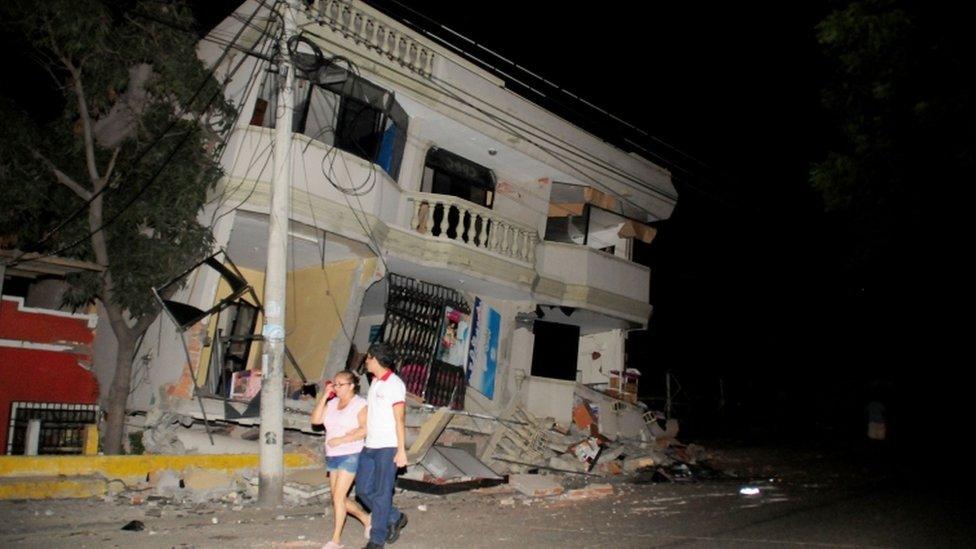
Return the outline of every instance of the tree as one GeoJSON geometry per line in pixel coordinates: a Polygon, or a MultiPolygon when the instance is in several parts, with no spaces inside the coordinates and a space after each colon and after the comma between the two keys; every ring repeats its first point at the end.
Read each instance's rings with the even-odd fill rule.
{"type": "MultiPolygon", "coordinates": [[[[935,439],[956,434],[951,418],[965,416],[969,385],[958,382],[958,343],[967,341],[968,325],[954,320],[971,286],[966,266],[969,207],[976,171],[976,117],[971,71],[976,61],[965,7],[901,0],[859,0],[845,3],[818,24],[818,37],[832,72],[822,98],[837,133],[832,151],[811,169],[812,184],[821,192],[828,210],[845,223],[844,236],[851,241],[847,278],[856,298],[842,303],[849,310],[837,311],[830,322],[847,325],[848,343],[858,346],[855,370],[867,380],[892,387],[890,433],[926,432],[935,439]]],[[[852,349],[839,345],[836,359],[850,360],[852,349]]]]}
{"type": "Polygon", "coordinates": [[[99,301],[104,307],[119,346],[107,402],[103,448],[109,454],[120,453],[131,378],[131,361],[138,340],[159,313],[150,291],[208,253],[212,246],[211,230],[197,221],[199,213],[221,172],[214,151],[232,118],[219,84],[197,58],[191,12],[178,1],[159,1],[113,4],[90,0],[53,0],[39,3],[17,0],[0,6],[6,32],[29,51],[30,61],[45,74],[62,100],[39,104],[23,97],[0,100],[5,129],[0,140],[0,234],[21,249],[88,259],[107,268],[103,273],[72,275],[66,304],[81,306],[99,301]]]}
{"type": "Polygon", "coordinates": [[[874,282],[893,289],[905,281],[897,272],[911,277],[936,266],[947,244],[956,238],[960,211],[976,174],[974,138],[976,131],[971,70],[974,61],[967,13],[939,2],[932,5],[904,0],[859,0],[844,2],[817,26],[817,36],[829,66],[830,78],[823,91],[823,105],[836,131],[833,148],[811,171],[811,184],[821,192],[828,210],[845,221],[853,240],[849,265],[859,287],[874,282]]]}

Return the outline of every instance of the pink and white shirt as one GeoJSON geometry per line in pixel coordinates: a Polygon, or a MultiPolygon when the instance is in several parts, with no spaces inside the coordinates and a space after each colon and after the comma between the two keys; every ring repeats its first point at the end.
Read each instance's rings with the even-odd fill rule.
{"type": "Polygon", "coordinates": [[[326,404],[324,423],[326,431],[326,442],[325,447],[327,456],[339,456],[359,453],[365,444],[363,439],[345,443],[332,447],[328,446],[328,441],[334,438],[344,436],[359,427],[358,414],[367,404],[367,400],[356,394],[343,409],[339,409],[339,398],[334,398],[326,404]]]}

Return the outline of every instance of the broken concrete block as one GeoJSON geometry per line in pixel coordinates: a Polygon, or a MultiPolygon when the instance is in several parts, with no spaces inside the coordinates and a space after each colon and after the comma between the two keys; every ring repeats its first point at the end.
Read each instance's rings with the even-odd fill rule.
{"type": "Polygon", "coordinates": [[[192,467],[184,471],[183,478],[183,484],[188,496],[194,501],[200,502],[224,497],[229,493],[237,490],[237,482],[233,476],[223,471],[192,467]]]}
{"type": "Polygon", "coordinates": [[[623,473],[623,466],[620,460],[605,461],[601,460],[597,465],[594,470],[596,473],[604,475],[618,475],[623,473]]]}
{"type": "Polygon", "coordinates": [[[583,488],[568,491],[563,497],[571,500],[594,499],[612,496],[614,492],[612,484],[592,484],[583,488]]]}
{"type": "Polygon", "coordinates": [[[149,484],[155,487],[155,494],[159,496],[171,497],[182,491],[181,480],[177,473],[168,469],[154,471],[149,473],[147,480],[149,484]]]}
{"type": "Polygon", "coordinates": [[[532,474],[516,474],[509,476],[509,484],[519,492],[530,497],[545,497],[558,495],[563,493],[564,489],[560,484],[548,476],[532,474]]]}
{"type": "Polygon", "coordinates": [[[548,465],[554,469],[561,470],[579,472],[586,472],[587,467],[584,463],[574,459],[568,459],[558,456],[550,458],[548,465]]]}
{"type": "Polygon", "coordinates": [[[630,473],[634,472],[641,468],[654,466],[656,463],[654,458],[649,456],[641,456],[625,460],[624,461],[623,466],[624,470],[630,473]]]}
{"type": "Polygon", "coordinates": [[[438,410],[421,426],[420,432],[408,450],[408,462],[414,464],[420,461],[441,434],[453,416],[448,408],[444,407],[438,410]]]}
{"type": "Polygon", "coordinates": [[[309,468],[290,469],[285,472],[285,481],[288,482],[310,485],[329,485],[328,475],[327,470],[323,467],[307,467],[309,468]]]}
{"type": "Polygon", "coordinates": [[[623,454],[625,453],[626,447],[622,445],[611,448],[606,448],[601,452],[599,460],[600,463],[603,463],[615,460],[623,454]]]}
{"type": "Polygon", "coordinates": [[[285,495],[290,497],[297,502],[301,502],[327,494],[331,492],[330,486],[311,486],[294,483],[285,483],[282,488],[285,495]]]}

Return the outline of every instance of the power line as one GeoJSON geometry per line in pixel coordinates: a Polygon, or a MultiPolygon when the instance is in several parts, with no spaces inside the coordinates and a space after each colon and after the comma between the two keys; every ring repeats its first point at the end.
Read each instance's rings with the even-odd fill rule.
{"type": "MultiPolygon", "coordinates": [[[[493,72],[502,76],[507,80],[512,81],[539,96],[547,99],[587,119],[590,117],[557,99],[561,95],[576,101],[630,130],[707,169],[718,171],[702,160],[650,133],[634,124],[587,100],[566,88],[514,61],[505,57],[481,43],[476,41],[397,0],[388,0],[405,10],[416,15],[435,27],[484,52],[496,59],[534,79],[547,88],[561,93],[550,95],[511,75],[423,27],[405,18],[399,17],[400,22],[455,50],[493,72]]],[[[624,140],[646,152],[653,154],[645,147],[625,138],[624,140]]],[[[685,171],[680,165],[671,160],[659,157],[664,162],[685,171]]],[[[367,3],[396,18],[396,16],[376,6],[376,2],[367,0],[367,3]]]]}

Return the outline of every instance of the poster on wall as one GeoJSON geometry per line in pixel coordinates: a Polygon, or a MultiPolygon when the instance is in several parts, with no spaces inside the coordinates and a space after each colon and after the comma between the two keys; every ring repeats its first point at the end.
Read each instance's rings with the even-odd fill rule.
{"type": "Polygon", "coordinates": [[[479,298],[476,297],[471,326],[471,333],[469,350],[467,358],[466,370],[468,385],[488,398],[493,399],[500,333],[501,315],[479,298]]]}
{"type": "Polygon", "coordinates": [[[467,353],[470,331],[469,316],[462,312],[451,307],[446,307],[439,342],[439,346],[436,358],[449,364],[460,367],[464,367],[464,363],[467,353]]]}
{"type": "Polygon", "coordinates": [[[380,341],[381,332],[382,324],[375,324],[370,326],[369,334],[368,339],[368,343],[371,344],[380,341]]]}

